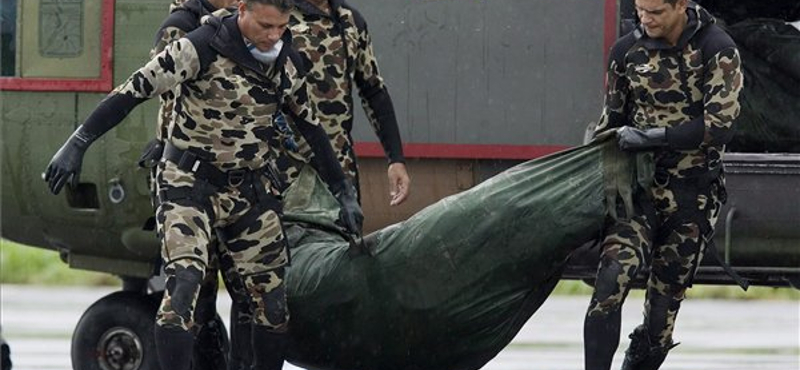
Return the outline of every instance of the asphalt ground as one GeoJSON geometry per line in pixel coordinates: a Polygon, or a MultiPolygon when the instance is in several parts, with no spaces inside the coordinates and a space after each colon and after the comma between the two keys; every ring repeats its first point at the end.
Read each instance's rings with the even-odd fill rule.
{"type": "MultiPolygon", "coordinates": [[[[681,344],[672,351],[662,370],[754,370],[800,370],[800,301],[736,300],[689,300],[685,301],[679,316],[675,336],[681,344]]],[[[0,321],[5,339],[10,343],[14,370],[71,370],[70,353],[71,333],[83,312],[91,303],[114,290],[110,288],[54,287],[0,285],[0,321]]],[[[528,322],[509,346],[483,368],[491,370],[581,370],[583,366],[582,339],[582,322],[589,296],[552,296],[528,322]]],[[[641,321],[642,299],[632,297],[626,304],[623,314],[623,331],[626,335],[641,321]]],[[[612,368],[619,368],[628,339],[624,334],[612,368]]],[[[219,306],[222,317],[227,318],[229,300],[222,291],[219,306]]],[[[287,364],[284,369],[291,370],[299,368],[287,364]]]]}

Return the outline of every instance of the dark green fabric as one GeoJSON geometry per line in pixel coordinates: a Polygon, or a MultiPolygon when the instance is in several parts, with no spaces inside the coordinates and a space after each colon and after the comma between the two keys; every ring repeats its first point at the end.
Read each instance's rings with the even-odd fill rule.
{"type": "Polygon", "coordinates": [[[731,25],[726,29],[740,49],[744,78],[744,86],[740,97],[741,113],[734,123],[735,134],[728,147],[728,152],[779,152],[800,153],[800,127],[797,123],[797,117],[800,117],[800,91],[797,87],[800,82],[800,30],[778,19],[751,19],[731,25]]]}
{"type": "MultiPolygon", "coordinates": [[[[634,157],[617,152],[615,140],[605,140],[520,164],[467,191],[446,198],[426,208],[405,221],[382,229],[365,238],[373,245],[373,256],[351,252],[347,241],[335,232],[336,202],[318,179],[306,171],[287,193],[285,200],[287,231],[291,247],[291,264],[286,275],[291,316],[289,361],[311,369],[372,370],[455,370],[480,368],[506,346],[552,291],[569,254],[576,248],[598,237],[609,213],[606,201],[617,204],[620,194],[631,194],[632,182],[637,180],[634,157]]],[[[631,205],[629,199],[619,204],[631,205]]]]}

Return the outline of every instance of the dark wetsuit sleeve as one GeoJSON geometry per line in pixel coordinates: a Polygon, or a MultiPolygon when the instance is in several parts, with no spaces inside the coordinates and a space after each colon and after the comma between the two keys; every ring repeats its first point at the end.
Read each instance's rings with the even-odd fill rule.
{"type": "Polygon", "coordinates": [[[595,129],[595,133],[599,133],[606,130],[618,128],[629,124],[626,114],[626,106],[629,90],[628,78],[625,75],[625,55],[630,47],[630,42],[627,37],[618,41],[611,50],[606,77],[606,88],[605,99],[602,113],[595,129]]]}
{"type": "Polygon", "coordinates": [[[374,53],[371,40],[365,24],[359,27],[358,54],[355,59],[354,79],[359,91],[365,113],[381,143],[389,163],[401,162],[405,161],[399,129],[392,101],[387,89],[379,73],[377,61],[374,53]]]}

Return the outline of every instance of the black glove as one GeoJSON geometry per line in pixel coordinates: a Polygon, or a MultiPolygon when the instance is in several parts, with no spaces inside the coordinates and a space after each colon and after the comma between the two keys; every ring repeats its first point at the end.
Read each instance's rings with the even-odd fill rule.
{"type": "Polygon", "coordinates": [[[332,190],[333,194],[339,202],[341,206],[339,217],[344,226],[351,233],[360,237],[364,218],[362,210],[358,202],[355,188],[349,180],[344,180],[332,186],[332,190]]]}
{"type": "Polygon", "coordinates": [[[628,151],[637,151],[650,150],[661,147],[667,146],[666,128],[657,128],[642,130],[628,126],[624,126],[617,130],[618,141],[618,145],[621,150],[628,151]]]}
{"type": "Polygon", "coordinates": [[[85,132],[81,125],[70,137],[66,142],[53,157],[47,167],[44,178],[47,183],[50,190],[53,194],[58,194],[67,181],[71,181],[71,186],[77,186],[81,169],[84,154],[96,137],[85,132]]]}

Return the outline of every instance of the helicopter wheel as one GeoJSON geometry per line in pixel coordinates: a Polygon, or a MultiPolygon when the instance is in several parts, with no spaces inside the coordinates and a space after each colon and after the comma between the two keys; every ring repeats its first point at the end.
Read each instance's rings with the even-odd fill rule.
{"type": "Polygon", "coordinates": [[[156,352],[154,337],[154,320],[159,301],[155,297],[132,292],[121,291],[107,295],[90,306],[81,317],[73,334],[71,353],[73,370],[156,370],[160,369],[156,352]]]}

